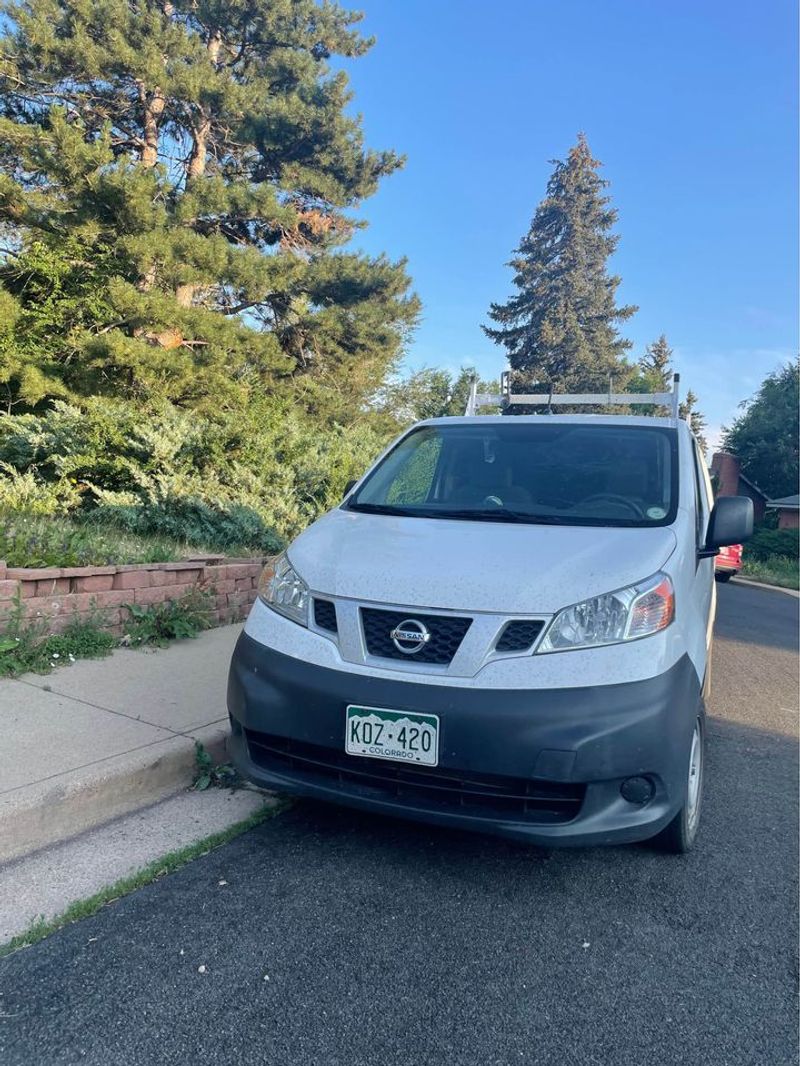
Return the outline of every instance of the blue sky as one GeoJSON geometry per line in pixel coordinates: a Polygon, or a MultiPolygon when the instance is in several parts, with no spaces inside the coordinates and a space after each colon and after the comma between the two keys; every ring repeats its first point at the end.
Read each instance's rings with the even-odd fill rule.
{"type": "Polygon", "coordinates": [[[363,209],[370,226],[357,242],[368,251],[406,257],[425,315],[407,358],[407,367],[476,365],[487,376],[504,368],[503,353],[479,330],[490,302],[510,295],[510,272],[505,265],[543,195],[553,157],[563,157],[582,129],[610,182],[621,241],[612,266],[621,275],[620,302],[639,304],[639,313],[623,327],[637,354],[663,331],[674,348],[682,380],[698,394],[713,436],[766,375],[797,351],[797,30],[794,0],[538,0],[362,0],[365,31],[378,37],[371,54],[347,65],[370,147],[392,147],[408,155],[406,169],[389,179],[363,209]]]}

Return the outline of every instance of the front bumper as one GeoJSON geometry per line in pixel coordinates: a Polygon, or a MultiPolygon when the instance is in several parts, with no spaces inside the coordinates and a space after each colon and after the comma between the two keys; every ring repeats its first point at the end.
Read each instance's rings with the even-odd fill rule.
{"type": "Polygon", "coordinates": [[[700,698],[700,683],[687,656],[662,675],[643,681],[589,688],[534,690],[441,686],[320,667],[272,650],[243,633],[233,654],[228,685],[228,706],[232,724],[231,755],[240,772],[256,783],[272,789],[457,828],[484,831],[548,846],[622,843],[648,838],[668,824],[683,802],[690,740],[700,698]],[[345,755],[345,708],[349,704],[436,714],[440,718],[439,767],[431,769],[345,755]],[[652,800],[641,806],[624,800],[619,790],[623,779],[647,775],[656,787],[652,800]]]}

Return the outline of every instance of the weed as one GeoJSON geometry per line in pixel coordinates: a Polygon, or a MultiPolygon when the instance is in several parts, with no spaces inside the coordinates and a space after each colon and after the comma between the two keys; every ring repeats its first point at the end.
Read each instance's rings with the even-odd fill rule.
{"type": "Polygon", "coordinates": [[[125,626],[125,642],[133,646],[147,646],[166,647],[172,640],[194,638],[202,631],[210,627],[210,594],[197,589],[193,589],[181,598],[151,605],[132,604],[126,605],[130,616],[125,626]]]}
{"type": "Polygon", "coordinates": [[[201,742],[197,741],[195,745],[195,753],[196,773],[193,786],[196,790],[202,791],[212,787],[237,789],[241,784],[241,780],[237,771],[231,764],[215,764],[212,757],[201,742]]]}
{"type": "Polygon", "coordinates": [[[46,638],[42,645],[42,652],[56,666],[59,660],[69,660],[82,658],[98,658],[106,656],[118,645],[118,641],[110,632],[99,627],[93,622],[76,618],[71,621],[60,635],[52,635],[46,638]]]}
{"type": "Polygon", "coordinates": [[[82,658],[95,658],[107,655],[117,644],[116,639],[107,631],[101,628],[102,617],[97,611],[86,618],[75,615],[60,635],[46,635],[46,620],[28,620],[25,616],[23,603],[19,591],[14,598],[11,612],[5,629],[0,636],[0,677],[15,677],[27,672],[47,673],[54,668],[82,658]]]}

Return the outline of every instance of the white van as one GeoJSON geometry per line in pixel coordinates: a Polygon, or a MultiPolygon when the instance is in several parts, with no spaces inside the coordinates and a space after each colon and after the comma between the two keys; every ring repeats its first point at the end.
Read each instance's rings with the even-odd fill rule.
{"type": "MultiPolygon", "coordinates": [[[[551,404],[670,403],[673,418],[560,414],[446,418],[421,422],[400,436],[334,509],[310,526],[264,571],[257,599],[232,658],[228,692],[232,758],[245,777],[272,789],[453,827],[488,831],[544,845],[612,844],[655,837],[670,851],[687,851],[695,840],[700,816],[705,742],[704,708],[715,607],[714,557],[720,546],[745,541],[752,531],[752,503],[737,496],[714,501],[705,464],[687,424],[677,418],[677,387],[674,395],[550,397],[551,404]]],[[[549,398],[505,395],[488,399],[518,405],[549,398]]],[[[472,394],[470,413],[482,398],[472,394]]]]}

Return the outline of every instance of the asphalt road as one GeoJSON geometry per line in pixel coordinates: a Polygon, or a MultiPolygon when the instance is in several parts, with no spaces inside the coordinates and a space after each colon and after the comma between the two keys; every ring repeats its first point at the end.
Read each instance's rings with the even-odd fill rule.
{"type": "Polygon", "coordinates": [[[495,840],[376,819],[310,804],[299,806],[173,875],[105,908],[102,912],[0,962],[0,1059],[4,1066],[83,1063],[101,1066],[204,1063],[270,1066],[491,1066],[495,1064],[690,1064],[788,1066],[797,1062],[796,986],[797,898],[797,599],[774,592],[727,585],[720,594],[704,823],[697,849],[685,858],[664,857],[645,847],[546,852],[495,840]]]}

